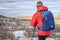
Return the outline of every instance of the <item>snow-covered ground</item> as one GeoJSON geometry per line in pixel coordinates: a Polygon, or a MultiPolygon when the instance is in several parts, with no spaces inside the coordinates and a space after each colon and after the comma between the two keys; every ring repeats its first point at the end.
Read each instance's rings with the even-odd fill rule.
{"type": "MultiPolygon", "coordinates": [[[[31,38],[26,38],[24,35],[25,31],[21,31],[23,30],[19,31],[14,31],[13,33],[18,40],[31,40],[31,38]]],[[[50,38],[45,39],[48,40],[60,40],[60,38],[54,38],[56,39],[50,38]]],[[[33,40],[38,40],[38,38],[36,37],[34,37],[33,40]]]]}

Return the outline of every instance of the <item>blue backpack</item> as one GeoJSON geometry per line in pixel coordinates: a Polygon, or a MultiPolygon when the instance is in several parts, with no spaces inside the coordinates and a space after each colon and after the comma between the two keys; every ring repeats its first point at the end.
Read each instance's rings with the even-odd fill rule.
{"type": "Polygon", "coordinates": [[[42,11],[42,14],[43,26],[38,27],[39,30],[43,30],[47,31],[54,30],[55,29],[55,25],[53,16],[51,12],[52,11],[42,11]]]}

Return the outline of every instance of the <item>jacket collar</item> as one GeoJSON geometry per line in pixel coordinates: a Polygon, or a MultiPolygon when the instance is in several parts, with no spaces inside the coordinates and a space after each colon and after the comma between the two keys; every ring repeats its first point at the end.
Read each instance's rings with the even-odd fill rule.
{"type": "Polygon", "coordinates": [[[40,11],[47,10],[49,9],[45,6],[39,6],[38,8],[37,6],[37,11],[40,11]]]}

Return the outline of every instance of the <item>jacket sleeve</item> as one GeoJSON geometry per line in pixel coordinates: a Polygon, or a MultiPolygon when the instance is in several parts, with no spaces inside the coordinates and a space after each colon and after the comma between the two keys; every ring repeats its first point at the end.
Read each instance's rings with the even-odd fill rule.
{"type": "Polygon", "coordinates": [[[32,20],[30,25],[34,27],[35,25],[36,27],[37,21],[37,17],[36,13],[32,16],[32,20]]]}

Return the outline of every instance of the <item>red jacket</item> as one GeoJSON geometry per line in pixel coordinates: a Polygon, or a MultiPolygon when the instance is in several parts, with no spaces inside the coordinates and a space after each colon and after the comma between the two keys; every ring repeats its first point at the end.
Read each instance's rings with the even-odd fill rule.
{"type": "MultiPolygon", "coordinates": [[[[40,11],[44,10],[48,10],[49,9],[45,6],[41,6],[37,8],[37,12],[33,15],[31,23],[31,26],[34,26],[32,27],[37,26],[38,27],[43,25],[43,23],[41,13],[40,11]]],[[[45,36],[49,36],[51,32],[52,31],[45,31],[37,30],[38,35],[45,36]]]]}

